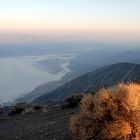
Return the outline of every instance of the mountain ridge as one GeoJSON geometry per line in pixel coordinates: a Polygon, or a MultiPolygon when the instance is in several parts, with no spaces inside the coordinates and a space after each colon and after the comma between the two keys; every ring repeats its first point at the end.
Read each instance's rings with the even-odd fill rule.
{"type": "Polygon", "coordinates": [[[124,63],[126,62],[122,63],[113,64],[97,69],[72,80],[63,85],[57,89],[49,93],[39,97],[32,101],[34,102],[31,103],[48,104],[55,104],[62,101],[68,96],[75,94],[82,93],[87,93],[96,91],[99,85],[100,86],[105,85],[109,87],[117,84],[121,82],[127,83],[137,81],[135,82],[140,82],[140,64],[128,63],[124,63]]]}

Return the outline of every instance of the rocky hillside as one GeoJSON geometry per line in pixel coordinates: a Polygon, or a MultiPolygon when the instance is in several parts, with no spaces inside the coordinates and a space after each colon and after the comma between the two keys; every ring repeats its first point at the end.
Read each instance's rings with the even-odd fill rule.
{"type": "Polygon", "coordinates": [[[79,77],[67,83],[54,91],[51,92],[33,100],[33,103],[46,104],[54,104],[64,100],[64,98],[73,94],[82,93],[93,92],[97,90],[100,86],[104,86],[104,85],[109,87],[121,82],[127,83],[128,82],[134,82],[132,81],[140,82],[140,64],[123,63],[119,63],[117,64],[109,65],[99,69],[93,71],[79,77]]]}

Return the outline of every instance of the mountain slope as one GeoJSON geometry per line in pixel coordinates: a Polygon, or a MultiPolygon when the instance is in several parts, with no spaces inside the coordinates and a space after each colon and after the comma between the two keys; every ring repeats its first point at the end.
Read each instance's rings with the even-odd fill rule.
{"type": "MultiPolygon", "coordinates": [[[[108,47],[107,46],[105,47],[95,44],[88,44],[90,45],[85,44],[83,47],[83,48],[75,54],[71,54],[72,56],[74,55],[73,59],[70,60],[69,66],[68,66],[71,71],[62,78],[61,80],[52,82],[50,83],[45,83],[42,85],[41,85],[32,91],[23,96],[22,98],[18,99],[18,101],[23,101],[32,102],[35,98],[39,98],[38,97],[51,92],[55,90],[69,81],[76,78],[77,77],[101,67],[112,64],[123,62],[136,63],[140,64],[140,48],[127,49],[122,47],[118,49],[117,47],[108,47]],[[87,46],[85,47],[84,47],[85,45],[87,46]]],[[[47,61],[43,61],[43,67],[48,67],[48,64],[45,62],[47,61]]],[[[58,66],[54,64],[56,63],[54,60],[53,68],[51,69],[56,69],[54,68],[58,66]]]]}
{"type": "Polygon", "coordinates": [[[73,94],[81,93],[92,92],[96,90],[99,85],[113,86],[114,85],[118,83],[123,82],[125,83],[135,81],[140,82],[140,64],[122,63],[117,63],[119,64],[115,64],[104,67],[91,72],[81,76],[67,83],[54,91],[51,92],[40,97],[35,99],[32,103],[49,104],[54,104],[59,102],[63,100],[68,96],[72,95],[73,94]]]}

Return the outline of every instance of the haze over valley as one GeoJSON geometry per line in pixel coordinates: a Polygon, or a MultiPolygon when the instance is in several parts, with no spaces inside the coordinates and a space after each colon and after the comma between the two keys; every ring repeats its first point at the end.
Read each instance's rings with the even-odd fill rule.
{"type": "Polygon", "coordinates": [[[41,47],[33,46],[26,47],[20,46],[19,47],[15,45],[14,47],[10,48],[10,45],[6,47],[0,47],[1,52],[0,59],[0,102],[12,102],[17,99],[23,97],[29,93],[32,92],[31,96],[27,96],[29,101],[35,98],[53,90],[58,87],[72,79],[73,79],[81,75],[106,65],[122,62],[136,63],[140,64],[140,50],[136,45],[132,48],[126,45],[126,46],[122,48],[121,47],[116,47],[117,44],[111,44],[89,43],[75,43],[71,43],[68,45],[64,43],[58,43],[58,46],[53,45],[56,43],[50,43],[49,45],[47,44],[41,47]],[[36,88],[41,86],[38,90],[36,92],[36,88]],[[52,82],[58,82],[53,84],[52,82]],[[17,49],[12,49],[15,47],[17,49]],[[45,89],[48,88],[49,90],[45,89]]]}
{"type": "Polygon", "coordinates": [[[54,81],[59,80],[66,74],[70,71],[69,66],[68,68],[70,59],[72,59],[71,56],[67,55],[44,55],[40,56],[30,56],[12,57],[8,57],[0,58],[0,84],[0,98],[2,102],[12,101],[17,98],[25,94],[26,94],[38,86],[42,84],[54,81]]]}

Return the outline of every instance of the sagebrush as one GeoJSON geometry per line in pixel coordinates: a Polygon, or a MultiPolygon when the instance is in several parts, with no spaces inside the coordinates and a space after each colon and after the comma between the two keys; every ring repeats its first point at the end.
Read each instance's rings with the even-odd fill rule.
{"type": "Polygon", "coordinates": [[[119,85],[109,89],[102,89],[94,95],[86,95],[81,102],[81,112],[77,115],[72,117],[71,120],[70,124],[70,128],[75,139],[78,140],[140,140],[140,84],[131,83],[129,84],[119,84],[119,85]]]}
{"type": "Polygon", "coordinates": [[[80,105],[80,103],[83,97],[83,94],[79,94],[77,95],[73,95],[65,99],[64,103],[61,105],[61,109],[74,108],[80,105]]]}

